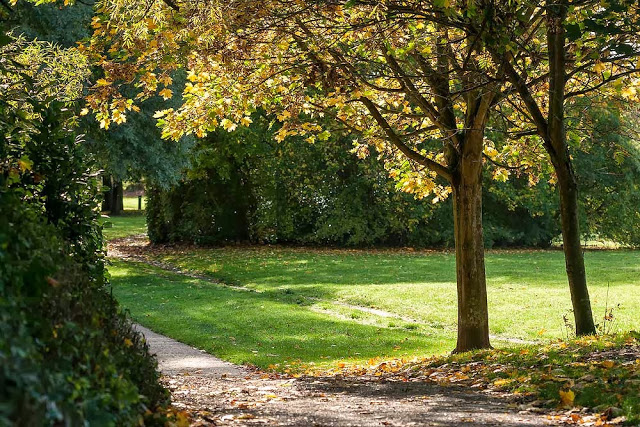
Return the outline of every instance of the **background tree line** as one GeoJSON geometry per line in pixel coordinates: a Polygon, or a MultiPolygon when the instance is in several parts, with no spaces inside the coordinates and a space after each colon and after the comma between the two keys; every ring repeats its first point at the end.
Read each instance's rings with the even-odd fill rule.
{"type": "MultiPolygon", "coordinates": [[[[430,203],[431,199],[417,199],[389,176],[383,165],[375,158],[358,159],[353,153],[353,137],[331,138],[324,144],[310,144],[301,138],[292,138],[279,142],[273,140],[277,129],[265,114],[255,114],[252,126],[232,132],[218,131],[198,140],[188,155],[190,166],[184,169],[180,181],[174,186],[150,185],[147,212],[150,239],[154,242],[187,242],[206,245],[233,242],[279,243],[311,245],[453,247],[453,222],[450,214],[452,202],[430,203]]],[[[575,112],[589,135],[584,139],[573,133],[572,150],[578,173],[584,238],[597,238],[634,246],[640,245],[640,163],[637,143],[627,127],[635,123],[612,105],[575,112]]],[[[557,195],[548,169],[535,183],[515,173],[496,182],[493,178],[496,168],[489,162],[483,173],[485,185],[483,216],[485,247],[548,247],[560,233],[557,195]]]]}

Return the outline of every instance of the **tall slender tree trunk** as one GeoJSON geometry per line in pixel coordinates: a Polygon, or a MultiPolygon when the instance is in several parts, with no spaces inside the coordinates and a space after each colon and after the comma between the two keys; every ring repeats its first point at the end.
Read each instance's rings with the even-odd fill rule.
{"type": "Polygon", "coordinates": [[[588,289],[587,284],[583,253],[581,249],[578,204],[578,191],[577,184],[571,164],[567,162],[564,167],[556,168],[560,199],[563,245],[566,267],[576,327],[576,335],[583,335],[596,334],[588,289]]]}
{"type": "Polygon", "coordinates": [[[583,254],[581,249],[578,204],[578,188],[567,144],[564,117],[564,104],[566,77],[566,55],[564,23],[566,19],[567,9],[567,1],[548,0],[547,17],[547,39],[549,47],[550,75],[549,88],[550,100],[549,105],[548,134],[545,146],[549,154],[557,176],[560,197],[563,244],[566,268],[574,313],[577,335],[595,334],[595,328],[587,285],[583,254]]]}
{"type": "Polygon", "coordinates": [[[458,333],[455,353],[490,347],[488,319],[488,312],[484,255],[483,229],[482,224],[482,132],[478,135],[471,135],[465,142],[465,151],[462,155],[458,170],[454,175],[452,184],[454,201],[453,209],[456,256],[458,306],[458,333]]]}

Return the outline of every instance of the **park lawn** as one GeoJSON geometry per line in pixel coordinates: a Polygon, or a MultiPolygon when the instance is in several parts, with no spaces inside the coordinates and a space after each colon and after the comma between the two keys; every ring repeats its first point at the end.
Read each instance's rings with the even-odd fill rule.
{"type": "MultiPolygon", "coordinates": [[[[139,213],[138,206],[138,197],[124,197],[123,200],[123,209],[126,211],[138,211],[139,213]]],[[[142,200],[142,209],[143,211],[146,207],[146,199],[143,195],[142,200]]]]}
{"type": "Polygon", "coordinates": [[[227,287],[169,272],[144,264],[113,260],[109,269],[114,294],[121,304],[130,311],[134,320],[158,332],[199,348],[231,362],[256,365],[264,369],[276,368],[282,371],[299,372],[306,369],[334,365],[338,359],[354,363],[361,363],[375,357],[409,357],[422,355],[427,348],[430,354],[441,354],[451,350],[455,344],[451,336],[443,336],[439,331],[426,328],[380,325],[365,318],[355,318],[326,313],[311,302],[279,289],[259,293],[227,287]]]}
{"type": "MultiPolygon", "coordinates": [[[[148,266],[117,261],[109,268],[115,295],[141,324],[236,363],[251,363],[263,368],[294,369],[291,363],[322,366],[344,359],[356,362],[374,357],[405,357],[441,354],[453,349],[455,342],[456,314],[455,261],[452,253],[436,251],[344,250],[255,246],[199,249],[183,248],[149,251],[150,257],[250,290],[244,291],[178,275],[148,266]],[[353,306],[372,307],[387,311],[387,315],[362,311],[353,306]]],[[[512,345],[514,338],[542,342],[568,335],[562,318],[566,314],[571,321],[570,303],[562,251],[488,251],[486,259],[492,344],[500,349],[512,345]]],[[[601,323],[606,307],[614,307],[614,322],[607,322],[608,332],[619,332],[640,328],[640,251],[590,251],[585,254],[595,317],[601,323]]],[[[144,232],[144,216],[113,217],[114,228],[104,230],[107,239],[144,232]]]]}
{"type": "Polygon", "coordinates": [[[104,216],[100,219],[103,226],[103,235],[106,241],[125,237],[133,235],[146,234],[147,230],[146,223],[146,217],[141,214],[127,214],[125,215],[108,217],[104,216]]]}
{"type": "MultiPolygon", "coordinates": [[[[328,250],[270,247],[226,247],[217,248],[160,251],[150,254],[156,259],[227,282],[266,292],[282,291],[295,295],[381,309],[402,317],[415,319],[416,323],[441,331],[444,336],[453,337],[456,325],[455,259],[453,253],[380,250],[328,250]]],[[[491,332],[501,339],[517,338],[531,341],[565,337],[569,334],[562,316],[572,320],[571,305],[562,252],[557,250],[543,251],[498,251],[488,251],[486,261],[491,332]]],[[[614,321],[606,324],[608,331],[625,331],[640,327],[640,251],[621,250],[617,251],[588,251],[585,255],[594,315],[597,322],[602,323],[606,308],[613,308],[614,321]]],[[[500,339],[493,340],[500,346],[500,339]]]]}

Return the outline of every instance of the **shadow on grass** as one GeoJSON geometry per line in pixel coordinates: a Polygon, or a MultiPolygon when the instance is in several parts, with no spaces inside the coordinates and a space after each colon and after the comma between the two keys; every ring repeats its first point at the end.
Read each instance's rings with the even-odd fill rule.
{"type": "Polygon", "coordinates": [[[367,360],[377,356],[394,357],[440,354],[454,348],[454,335],[438,330],[426,333],[396,328],[386,328],[360,324],[313,311],[308,308],[309,301],[278,289],[259,293],[233,289],[170,273],[144,265],[116,261],[110,269],[114,293],[123,306],[130,310],[135,320],[155,331],[161,333],[235,363],[252,364],[264,368],[277,364],[279,369],[304,370],[304,364],[328,365],[338,359],[367,360]]]}

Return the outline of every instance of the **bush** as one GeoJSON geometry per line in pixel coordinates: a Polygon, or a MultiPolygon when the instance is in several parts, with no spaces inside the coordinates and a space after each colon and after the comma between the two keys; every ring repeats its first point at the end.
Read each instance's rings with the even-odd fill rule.
{"type": "Polygon", "coordinates": [[[140,334],[132,330],[131,321],[120,310],[110,294],[105,275],[101,233],[98,223],[97,180],[90,168],[89,159],[81,141],[69,126],[68,116],[60,105],[46,105],[32,99],[33,110],[27,115],[0,99],[0,249],[0,403],[0,425],[138,425],[144,421],[151,425],[155,419],[150,413],[159,411],[168,404],[168,393],[158,382],[157,366],[140,334]]]}
{"type": "MultiPolygon", "coordinates": [[[[151,241],[157,243],[177,242],[181,241],[199,244],[220,244],[239,241],[317,245],[358,246],[403,246],[432,247],[453,245],[453,227],[451,199],[434,205],[430,200],[415,200],[412,195],[397,191],[395,182],[389,178],[381,162],[374,158],[359,160],[349,151],[353,143],[350,138],[335,138],[318,145],[293,138],[274,144],[268,120],[256,114],[252,128],[239,130],[233,134],[215,133],[198,142],[194,155],[194,167],[186,173],[181,183],[172,189],[153,188],[149,193],[147,219],[151,241]]],[[[540,208],[534,199],[544,192],[516,180],[497,187],[493,181],[488,187],[497,190],[485,192],[485,237],[487,246],[547,246],[559,232],[553,208],[540,208]]]]}

